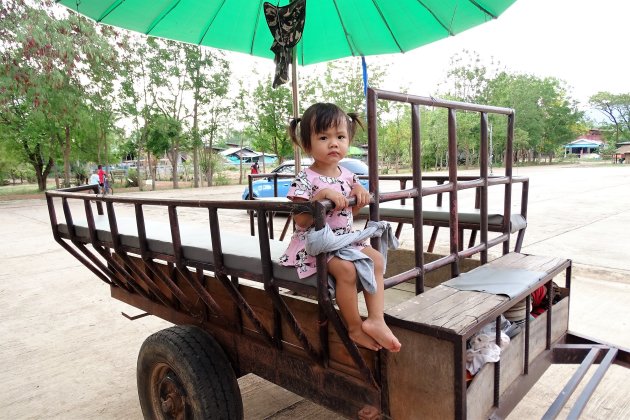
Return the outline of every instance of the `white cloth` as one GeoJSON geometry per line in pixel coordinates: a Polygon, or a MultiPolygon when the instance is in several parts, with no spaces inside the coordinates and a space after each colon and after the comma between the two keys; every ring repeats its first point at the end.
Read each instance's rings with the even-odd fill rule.
{"type": "Polygon", "coordinates": [[[510,343],[510,338],[502,331],[500,338],[501,346],[496,344],[496,333],[490,331],[494,329],[494,325],[488,325],[470,339],[471,348],[467,349],[466,354],[466,369],[474,376],[484,364],[491,362],[496,362],[500,360],[501,349],[506,347],[510,343]]]}
{"type": "Polygon", "coordinates": [[[388,248],[396,249],[398,246],[398,241],[393,234],[391,227],[387,222],[379,222],[369,221],[366,228],[363,230],[340,235],[335,235],[328,225],[319,230],[312,229],[307,232],[305,251],[310,255],[317,255],[323,253],[327,253],[345,260],[352,261],[355,265],[358,277],[364,290],[371,294],[376,293],[376,281],[374,275],[374,265],[372,260],[365,254],[352,246],[353,243],[360,242],[373,237],[380,237],[381,243],[380,250],[384,259],[384,268],[385,270],[387,259],[387,252],[388,248]]]}

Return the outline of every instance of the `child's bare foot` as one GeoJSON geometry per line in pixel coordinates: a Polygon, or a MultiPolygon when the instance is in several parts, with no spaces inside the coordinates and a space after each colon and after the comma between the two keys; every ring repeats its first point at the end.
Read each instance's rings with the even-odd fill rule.
{"type": "Polygon", "coordinates": [[[378,351],[383,347],[379,344],[370,336],[363,331],[362,328],[356,328],[358,329],[348,331],[350,338],[358,345],[366,348],[370,350],[378,351]]]}
{"type": "Polygon", "coordinates": [[[384,348],[392,352],[398,352],[401,348],[401,344],[383,320],[376,320],[368,318],[362,324],[363,331],[372,338],[380,345],[384,348]]]}

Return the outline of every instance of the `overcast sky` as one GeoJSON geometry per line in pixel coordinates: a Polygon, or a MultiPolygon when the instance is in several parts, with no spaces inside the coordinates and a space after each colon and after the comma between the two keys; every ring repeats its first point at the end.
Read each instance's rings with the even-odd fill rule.
{"type": "MultiPolygon", "coordinates": [[[[444,81],[451,56],[465,49],[477,52],[483,60],[489,62],[492,57],[512,72],[535,74],[540,77],[552,76],[566,81],[572,88],[572,97],[580,101],[583,109],[587,108],[588,97],[600,91],[609,91],[613,93],[630,93],[630,80],[629,49],[630,33],[628,21],[630,14],[630,0],[517,0],[515,4],[497,19],[449,38],[419,48],[405,54],[366,57],[369,69],[370,64],[379,63],[389,64],[390,76],[381,87],[386,89],[397,90],[402,86],[409,86],[410,94],[427,95],[436,93],[439,83],[444,81]]],[[[237,60],[241,71],[251,71],[253,57],[237,60]]],[[[255,60],[260,71],[273,71],[273,64],[268,60],[255,60]]],[[[300,71],[307,71],[316,66],[301,67],[300,71]]]]}
{"type": "Polygon", "coordinates": [[[630,0],[517,0],[515,4],[496,20],[469,30],[458,35],[417,49],[409,53],[390,58],[394,63],[390,68],[391,72],[398,74],[393,80],[406,80],[414,89],[434,91],[437,83],[443,80],[451,56],[464,49],[477,51],[482,59],[489,60],[493,56],[511,71],[534,74],[541,77],[551,76],[564,80],[573,87],[573,97],[585,103],[591,95],[599,91],[609,91],[613,93],[630,93],[630,50],[628,46],[630,39],[628,20],[630,13],[630,0]],[[433,63],[432,69],[422,69],[425,65],[433,63]]]}

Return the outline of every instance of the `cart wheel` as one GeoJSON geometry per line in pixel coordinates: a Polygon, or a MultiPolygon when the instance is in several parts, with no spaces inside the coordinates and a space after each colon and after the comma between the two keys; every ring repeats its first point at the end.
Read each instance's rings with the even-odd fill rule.
{"type": "Polygon", "coordinates": [[[243,408],[240,392],[234,371],[221,346],[208,334],[199,328],[192,326],[175,326],[155,333],[147,338],[140,349],[137,367],[137,385],[141,407],[145,419],[165,419],[188,420],[215,419],[243,419],[243,408]]]}

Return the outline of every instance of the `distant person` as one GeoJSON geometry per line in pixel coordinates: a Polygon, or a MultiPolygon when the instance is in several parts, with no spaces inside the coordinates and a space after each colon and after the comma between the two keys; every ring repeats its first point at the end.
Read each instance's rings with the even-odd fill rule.
{"type": "Polygon", "coordinates": [[[251,166],[251,174],[258,174],[259,172],[259,166],[257,162],[254,162],[251,166]]]}
{"type": "Polygon", "coordinates": [[[99,176],[97,173],[97,171],[94,171],[91,175],[89,179],[89,185],[98,185],[99,183],[99,176]]]}
{"type": "Polygon", "coordinates": [[[102,165],[98,165],[97,173],[98,177],[98,181],[99,185],[101,188],[104,187],[105,177],[107,175],[105,171],[103,170],[102,165]]]}

